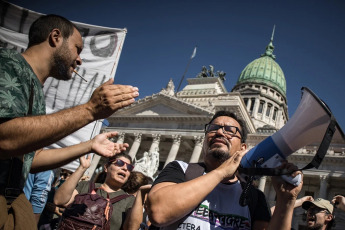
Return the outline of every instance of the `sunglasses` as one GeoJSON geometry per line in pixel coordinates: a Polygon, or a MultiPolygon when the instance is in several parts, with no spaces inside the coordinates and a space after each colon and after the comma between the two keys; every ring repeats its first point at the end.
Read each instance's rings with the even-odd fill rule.
{"type": "Polygon", "coordinates": [[[217,132],[220,128],[222,129],[224,134],[227,134],[233,137],[234,135],[235,137],[238,132],[242,137],[242,134],[238,127],[234,126],[223,125],[225,126],[214,124],[206,124],[205,127],[205,131],[206,133],[213,132],[217,132]]]}
{"type": "Polygon", "coordinates": [[[327,210],[318,208],[309,208],[306,212],[306,214],[313,215],[318,214],[316,213],[321,213],[323,212],[327,214],[330,214],[327,210]]]}
{"type": "Polygon", "coordinates": [[[113,164],[117,166],[121,167],[125,165],[126,165],[127,169],[127,170],[131,172],[134,168],[135,167],[131,164],[127,163],[120,159],[116,159],[116,160],[110,163],[111,164],[113,164]]]}

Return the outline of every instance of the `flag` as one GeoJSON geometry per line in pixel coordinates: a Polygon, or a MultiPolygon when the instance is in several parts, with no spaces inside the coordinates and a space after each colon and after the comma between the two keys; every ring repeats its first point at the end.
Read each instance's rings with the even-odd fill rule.
{"type": "Polygon", "coordinates": [[[197,47],[196,45],[192,54],[191,59],[193,59],[194,58],[196,54],[197,47]]]}

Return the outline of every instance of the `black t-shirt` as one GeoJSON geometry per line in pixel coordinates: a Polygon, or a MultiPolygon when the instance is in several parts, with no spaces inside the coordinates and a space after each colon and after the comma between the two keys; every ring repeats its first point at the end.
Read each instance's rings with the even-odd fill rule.
{"type": "MultiPolygon", "coordinates": [[[[182,162],[182,164],[181,164],[177,161],[173,161],[168,164],[162,171],[158,176],[156,180],[154,181],[153,186],[159,183],[166,182],[181,183],[186,182],[185,175],[185,169],[183,169],[181,165],[183,165],[187,163],[182,162]]],[[[265,196],[263,192],[256,188],[252,187],[253,188],[253,192],[257,194],[257,200],[255,204],[254,212],[250,214],[251,216],[251,222],[254,223],[254,221],[265,221],[269,222],[271,218],[271,214],[270,209],[268,206],[265,196]]]]}

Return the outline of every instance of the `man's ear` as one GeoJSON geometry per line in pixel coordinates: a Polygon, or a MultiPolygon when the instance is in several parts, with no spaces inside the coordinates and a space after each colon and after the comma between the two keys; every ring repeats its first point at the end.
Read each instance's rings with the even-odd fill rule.
{"type": "Polygon", "coordinates": [[[330,222],[333,218],[334,218],[332,214],[328,214],[327,216],[326,214],[326,221],[330,222]]]}
{"type": "Polygon", "coordinates": [[[104,167],[104,172],[108,172],[107,171],[108,164],[105,164],[104,167]]]}
{"type": "Polygon", "coordinates": [[[49,40],[49,44],[53,47],[57,47],[59,44],[63,42],[63,38],[60,30],[58,29],[53,29],[49,35],[48,40],[49,40]]]}
{"type": "Polygon", "coordinates": [[[247,149],[247,145],[245,143],[241,143],[241,150],[246,150],[247,149]]]}

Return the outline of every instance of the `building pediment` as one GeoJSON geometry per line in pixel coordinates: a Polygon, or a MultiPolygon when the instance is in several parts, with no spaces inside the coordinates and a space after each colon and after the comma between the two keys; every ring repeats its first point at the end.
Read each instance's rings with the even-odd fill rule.
{"type": "Polygon", "coordinates": [[[133,104],[122,109],[113,114],[111,117],[124,117],[122,116],[131,117],[156,117],[158,116],[163,117],[173,117],[196,116],[205,116],[207,117],[212,116],[213,112],[208,110],[181,100],[173,96],[170,96],[163,93],[157,93],[139,100],[134,103],[133,104]]]}

